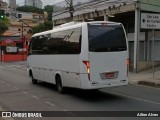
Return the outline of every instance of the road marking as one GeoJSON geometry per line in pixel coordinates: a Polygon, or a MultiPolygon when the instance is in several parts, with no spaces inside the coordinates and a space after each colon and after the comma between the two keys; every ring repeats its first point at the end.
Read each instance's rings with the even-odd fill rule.
{"type": "Polygon", "coordinates": [[[154,104],[160,105],[160,103],[148,100],[143,99],[130,96],[118,93],[108,91],[102,90],[103,91],[108,92],[106,93],[111,93],[112,94],[121,96],[134,99],[137,100],[146,102],[154,104]]]}
{"type": "Polygon", "coordinates": [[[51,106],[54,106],[55,108],[56,105],[48,101],[45,102],[45,103],[51,106]]]}
{"type": "Polygon", "coordinates": [[[0,81],[1,83],[5,83],[5,81],[0,81]]]}
{"type": "Polygon", "coordinates": [[[8,65],[10,66],[5,66],[8,67],[15,67],[17,65],[8,65]]]}
{"type": "Polygon", "coordinates": [[[23,72],[27,72],[27,70],[22,70],[15,68],[10,68],[11,70],[15,70],[23,72]]]}
{"type": "Polygon", "coordinates": [[[6,85],[8,86],[12,86],[11,85],[7,83],[6,85]]]}
{"type": "Polygon", "coordinates": [[[67,111],[69,110],[63,109],[63,111],[67,111]]]}
{"type": "Polygon", "coordinates": [[[10,68],[10,69],[14,70],[18,70],[15,68],[10,68]]]}
{"type": "Polygon", "coordinates": [[[2,69],[6,67],[0,66],[1,69],[2,67],[2,69]]]}
{"type": "MultiPolygon", "coordinates": [[[[9,68],[13,70],[18,70],[19,71],[26,72],[27,70],[27,68],[24,68],[24,66],[14,65],[6,65],[5,67],[1,66],[0,65],[0,69],[7,68],[9,68]],[[20,70],[21,68],[23,70],[20,70]],[[18,69],[19,67],[20,69],[18,69]]],[[[25,66],[25,67],[26,67],[27,66],[25,66]]]]}
{"type": "Polygon", "coordinates": [[[135,86],[140,86],[152,89],[155,89],[158,90],[156,89],[160,90],[160,88],[156,87],[148,86],[144,85],[141,85],[135,84],[135,86]]]}
{"type": "Polygon", "coordinates": [[[14,66],[17,67],[22,67],[20,66],[14,66]]]}
{"type": "Polygon", "coordinates": [[[14,89],[18,90],[20,88],[14,87],[14,89]]]}
{"type": "Polygon", "coordinates": [[[20,68],[26,70],[28,69],[26,68],[20,68]]]}
{"type": "Polygon", "coordinates": [[[39,99],[37,96],[33,95],[31,96],[35,99],[39,99]]]}
{"type": "Polygon", "coordinates": [[[26,91],[21,91],[25,94],[28,94],[28,92],[26,91]]]}

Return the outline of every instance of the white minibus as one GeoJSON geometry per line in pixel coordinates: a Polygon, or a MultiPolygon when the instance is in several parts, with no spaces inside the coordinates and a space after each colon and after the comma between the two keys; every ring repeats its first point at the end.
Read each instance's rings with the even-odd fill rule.
{"type": "Polygon", "coordinates": [[[70,87],[84,89],[97,89],[107,87],[121,86],[128,85],[128,47],[127,43],[126,34],[123,25],[119,23],[104,21],[95,21],[93,22],[84,22],[78,23],[74,22],[58,26],[53,29],[54,30],[47,31],[33,35],[29,46],[27,62],[29,74],[32,80],[32,83],[35,84],[39,81],[44,81],[49,83],[56,84],[58,92],[62,93],[65,87],[70,87]]]}

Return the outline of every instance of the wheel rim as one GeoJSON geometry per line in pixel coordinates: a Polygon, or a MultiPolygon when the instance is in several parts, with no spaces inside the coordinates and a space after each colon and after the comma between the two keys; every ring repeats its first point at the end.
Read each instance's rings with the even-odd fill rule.
{"type": "Polygon", "coordinates": [[[62,90],[62,85],[60,80],[58,80],[58,84],[57,87],[59,92],[63,91],[62,90]]]}
{"type": "Polygon", "coordinates": [[[61,79],[62,78],[58,77],[56,82],[57,82],[56,86],[57,84],[57,88],[58,92],[62,93],[63,89],[61,81],[61,79]]]}

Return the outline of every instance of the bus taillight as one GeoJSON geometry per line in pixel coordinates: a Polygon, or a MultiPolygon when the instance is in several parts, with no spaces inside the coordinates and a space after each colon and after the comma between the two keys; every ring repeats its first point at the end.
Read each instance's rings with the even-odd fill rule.
{"type": "Polygon", "coordinates": [[[129,65],[129,59],[126,59],[126,65],[129,65]]]}
{"type": "Polygon", "coordinates": [[[90,79],[90,62],[88,61],[82,61],[86,66],[88,77],[89,81],[90,79]]]}

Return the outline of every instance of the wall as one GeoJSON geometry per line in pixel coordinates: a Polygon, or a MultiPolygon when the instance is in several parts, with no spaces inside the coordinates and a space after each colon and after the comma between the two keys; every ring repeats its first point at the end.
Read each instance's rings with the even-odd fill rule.
{"type": "Polygon", "coordinates": [[[0,62],[2,60],[4,62],[9,62],[18,61],[22,61],[27,59],[27,55],[23,55],[22,54],[20,55],[21,54],[17,55],[9,54],[11,55],[7,54],[5,55],[0,55],[0,62]],[[1,57],[2,57],[2,58],[1,59],[1,57]]]}
{"type": "MultiPolygon", "coordinates": [[[[151,64],[153,64],[152,61],[139,61],[138,64],[138,71],[136,72],[139,72],[147,69],[151,69],[153,65],[151,64]]],[[[160,65],[160,62],[156,62],[154,63],[155,65],[156,66],[160,65]]]]}

